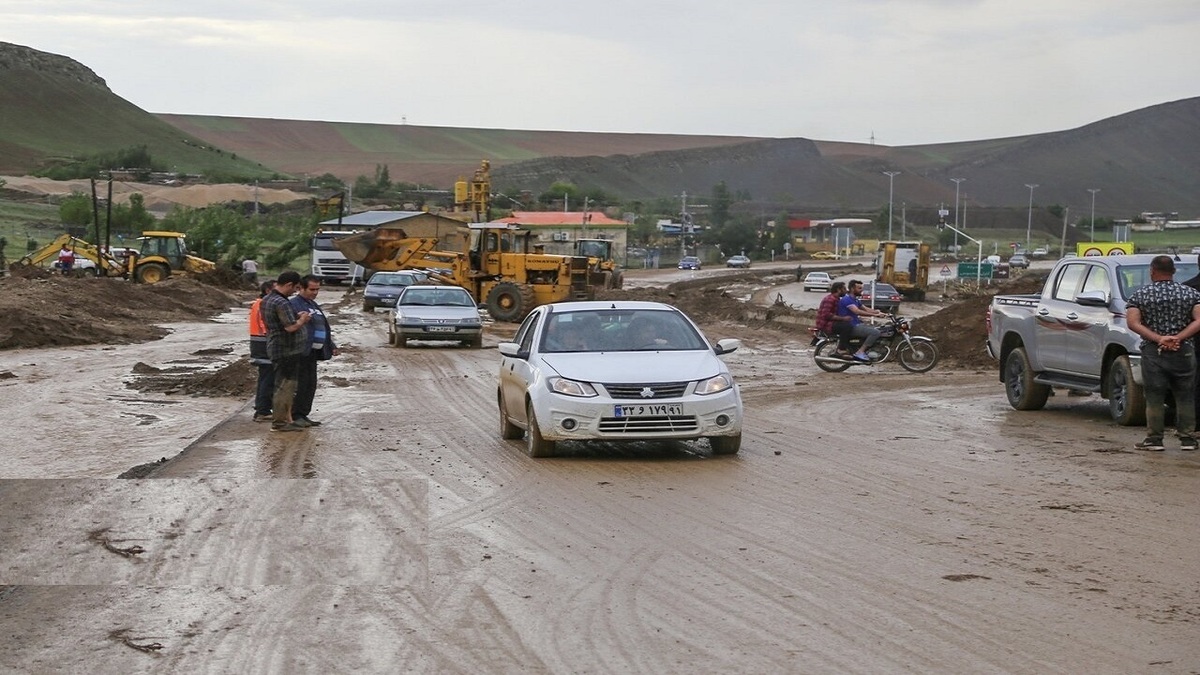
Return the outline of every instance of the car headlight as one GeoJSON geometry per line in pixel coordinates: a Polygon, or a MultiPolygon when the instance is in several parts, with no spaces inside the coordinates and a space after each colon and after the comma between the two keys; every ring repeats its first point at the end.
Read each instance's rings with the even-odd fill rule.
{"type": "Polygon", "coordinates": [[[553,377],[548,379],[547,383],[549,387],[553,392],[569,396],[580,397],[594,397],[598,395],[594,388],[588,383],[577,381],[559,377],[553,377]]]}
{"type": "Polygon", "coordinates": [[[719,393],[725,391],[733,386],[733,382],[730,376],[726,374],[720,374],[716,376],[699,382],[698,383],[694,393],[698,395],[709,395],[719,393]]]}

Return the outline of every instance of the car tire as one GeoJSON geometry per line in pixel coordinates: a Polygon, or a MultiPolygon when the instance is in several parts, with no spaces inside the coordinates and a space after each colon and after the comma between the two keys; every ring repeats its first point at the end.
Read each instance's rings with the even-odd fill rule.
{"type": "Polygon", "coordinates": [[[364,312],[373,313],[374,309],[374,306],[364,301],[362,305],[362,311],[364,312]]]}
{"type": "Polygon", "coordinates": [[[482,335],[477,335],[470,341],[469,346],[473,348],[479,349],[483,349],[483,340],[482,335]]]}
{"type": "Polygon", "coordinates": [[[1114,360],[1107,375],[1110,412],[1112,419],[1120,426],[1139,426],[1145,424],[1145,397],[1143,387],[1136,383],[1130,361],[1128,356],[1121,356],[1114,360]]]}
{"type": "Polygon", "coordinates": [[[526,452],[530,458],[546,458],[555,456],[556,443],[543,438],[531,403],[527,403],[526,452]]]}
{"type": "Polygon", "coordinates": [[[388,338],[388,344],[394,347],[397,346],[397,335],[393,329],[389,327],[388,338]]]}
{"type": "Polygon", "coordinates": [[[719,436],[709,437],[710,446],[714,455],[730,455],[737,454],[740,448],[741,438],[741,433],[733,436],[719,436]]]}
{"type": "Polygon", "coordinates": [[[395,343],[394,343],[396,347],[407,348],[407,344],[408,338],[402,335],[398,334],[396,336],[395,343]]]}
{"type": "Polygon", "coordinates": [[[1034,382],[1035,375],[1029,363],[1027,354],[1023,347],[1018,347],[1011,351],[1004,362],[1006,395],[1011,406],[1017,410],[1039,410],[1043,408],[1051,392],[1051,386],[1034,382]]]}
{"type": "Polygon", "coordinates": [[[503,395],[498,393],[497,399],[500,421],[500,430],[502,439],[507,440],[519,440],[523,438],[525,432],[521,427],[515,424],[508,418],[504,402],[503,395]]]}

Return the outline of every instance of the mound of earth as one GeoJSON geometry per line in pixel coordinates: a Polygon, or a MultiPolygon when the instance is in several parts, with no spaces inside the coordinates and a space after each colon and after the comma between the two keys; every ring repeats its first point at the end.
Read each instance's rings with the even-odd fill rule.
{"type": "Polygon", "coordinates": [[[1008,282],[984,288],[982,292],[963,290],[950,300],[945,308],[935,313],[914,320],[912,324],[914,333],[932,337],[937,344],[941,358],[946,364],[970,368],[994,369],[998,364],[986,353],[985,344],[987,338],[986,313],[995,294],[1024,294],[1040,292],[1045,281],[1045,275],[1027,274],[1008,282]]]}
{"type": "Polygon", "coordinates": [[[172,394],[186,394],[196,396],[245,398],[250,397],[255,393],[258,369],[245,358],[241,358],[214,371],[200,371],[184,367],[157,368],[140,362],[134,365],[132,372],[138,377],[126,386],[143,392],[154,392],[172,394]]]}
{"type": "Polygon", "coordinates": [[[66,278],[59,276],[39,278],[6,277],[0,280],[0,349],[97,344],[124,344],[160,338],[170,332],[162,323],[210,318],[254,298],[254,293],[248,289],[235,291],[224,286],[217,277],[216,285],[199,280],[206,274],[199,277],[173,277],[157,284],[144,285],[113,278],[66,278]]]}

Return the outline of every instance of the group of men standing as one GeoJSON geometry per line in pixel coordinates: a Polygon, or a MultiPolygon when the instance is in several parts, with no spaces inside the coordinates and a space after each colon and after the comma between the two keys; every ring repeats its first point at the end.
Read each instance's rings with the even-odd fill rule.
{"type": "Polygon", "coordinates": [[[321,422],[310,419],[317,383],[317,363],[338,355],[327,318],[316,299],[320,289],[320,279],[310,275],[302,277],[296,271],[285,271],[273,282],[264,282],[260,287],[260,297],[250,308],[251,361],[260,368],[256,391],[254,421],[271,420],[271,430],[277,432],[293,432],[320,425],[321,422]]]}

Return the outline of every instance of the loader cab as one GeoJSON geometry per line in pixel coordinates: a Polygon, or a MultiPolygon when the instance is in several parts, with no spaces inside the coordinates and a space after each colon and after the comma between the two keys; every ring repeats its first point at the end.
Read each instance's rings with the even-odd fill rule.
{"type": "Polygon", "coordinates": [[[501,273],[501,254],[525,251],[519,228],[506,224],[482,223],[469,225],[470,230],[468,247],[472,270],[483,271],[493,274],[501,273]]]}
{"type": "Polygon", "coordinates": [[[179,270],[184,268],[184,261],[188,255],[188,251],[182,235],[174,232],[144,232],[139,239],[141,243],[139,259],[144,260],[150,257],[157,257],[165,259],[171,270],[179,270]]]}

